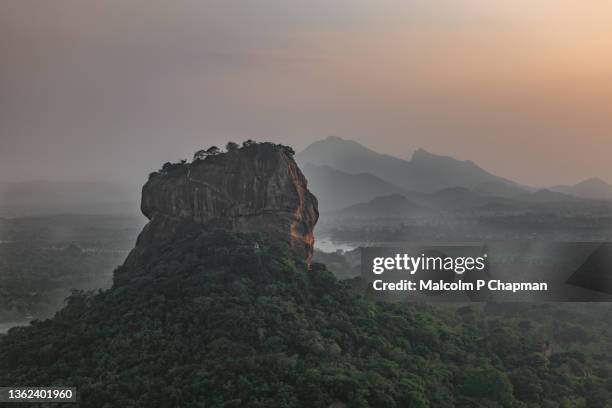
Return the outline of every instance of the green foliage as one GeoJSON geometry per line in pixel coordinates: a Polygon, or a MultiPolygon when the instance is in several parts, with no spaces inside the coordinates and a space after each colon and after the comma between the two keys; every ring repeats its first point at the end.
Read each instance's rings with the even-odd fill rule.
{"type": "Polygon", "coordinates": [[[216,146],[211,146],[206,150],[206,154],[209,155],[215,155],[220,153],[220,149],[216,146]]]}
{"type": "MultiPolygon", "coordinates": [[[[216,146],[212,146],[205,150],[199,150],[194,153],[193,160],[195,162],[202,160],[209,156],[213,156],[217,155],[221,153],[220,149],[216,146]]],[[[186,163],[181,163],[184,164],[186,163]]]]}
{"type": "Polygon", "coordinates": [[[226,150],[229,152],[231,152],[239,150],[240,146],[236,143],[231,141],[226,144],[226,150]]]}
{"type": "Polygon", "coordinates": [[[490,400],[504,407],[511,407],[513,400],[513,391],[512,386],[506,374],[492,367],[482,367],[469,370],[465,373],[465,377],[459,391],[464,395],[470,397],[490,400]]]}
{"type": "Polygon", "coordinates": [[[37,318],[50,316],[62,306],[70,288],[87,289],[110,286],[113,268],[123,259],[126,253],[115,251],[84,251],[74,245],[63,247],[54,247],[43,242],[30,242],[26,244],[13,243],[0,245],[0,321],[22,321],[27,315],[37,318]]]}
{"type": "Polygon", "coordinates": [[[515,315],[485,314],[478,306],[457,308],[375,302],[353,295],[347,282],[340,282],[321,264],[308,265],[294,256],[286,243],[276,242],[261,234],[246,235],[219,231],[204,232],[187,224],[172,241],[152,244],[138,262],[116,269],[114,288],[95,294],[79,291],[70,296],[65,307],[53,320],[37,321],[29,328],[15,328],[0,340],[0,383],[7,386],[29,384],[78,386],[83,407],[325,407],[343,404],[349,407],[432,408],[475,407],[603,407],[610,398],[606,353],[595,359],[592,351],[558,350],[549,361],[543,356],[542,345],[550,332],[548,312],[530,319],[531,312],[515,311],[515,315]]]}

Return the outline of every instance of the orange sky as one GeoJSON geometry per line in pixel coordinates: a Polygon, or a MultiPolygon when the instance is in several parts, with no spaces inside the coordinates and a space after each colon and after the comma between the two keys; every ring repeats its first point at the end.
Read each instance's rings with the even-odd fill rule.
{"type": "Polygon", "coordinates": [[[303,148],[310,142],[332,134],[356,140],[378,150],[408,158],[417,147],[463,159],[471,159],[494,173],[532,185],[574,183],[594,175],[612,181],[612,3],[597,1],[394,0],[280,1],[272,0],[158,1],[114,0],[101,2],[6,0],[0,3],[0,108],[0,181],[40,178],[131,179],[138,181],[161,162],[188,157],[194,149],[230,139],[270,139],[303,148]]]}

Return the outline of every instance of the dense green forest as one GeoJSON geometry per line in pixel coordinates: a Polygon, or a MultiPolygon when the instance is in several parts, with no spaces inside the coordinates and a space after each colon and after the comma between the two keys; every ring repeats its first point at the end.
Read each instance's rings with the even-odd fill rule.
{"type": "Polygon", "coordinates": [[[552,305],[502,305],[449,307],[371,302],[354,294],[347,281],[339,281],[320,263],[309,268],[283,245],[261,236],[195,229],[181,233],[171,241],[154,245],[146,265],[134,269],[117,268],[114,287],[97,293],[75,292],[54,319],[34,322],[29,328],[14,328],[0,340],[0,385],[51,385],[78,386],[83,407],[429,407],[607,407],[612,391],[610,341],[600,314],[590,317],[552,305]]]}
{"type": "Polygon", "coordinates": [[[62,306],[71,289],[108,288],[112,282],[112,271],[127,254],[123,251],[87,251],[73,244],[62,247],[50,247],[29,243],[5,243],[0,246],[0,321],[5,320],[19,321],[31,316],[37,318],[50,317],[62,306]]]}
{"type": "Polygon", "coordinates": [[[0,325],[6,321],[18,322],[30,317],[39,318],[52,316],[62,306],[71,289],[79,289],[84,290],[110,287],[112,280],[112,274],[117,265],[121,264],[132,247],[144,220],[138,217],[81,215],[58,215],[51,216],[9,219],[0,219],[0,325]]]}

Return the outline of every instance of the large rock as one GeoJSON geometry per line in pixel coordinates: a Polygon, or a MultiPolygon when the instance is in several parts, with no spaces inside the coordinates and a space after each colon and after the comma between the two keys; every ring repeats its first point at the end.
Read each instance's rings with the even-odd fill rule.
{"type": "Polygon", "coordinates": [[[264,232],[275,238],[288,242],[292,248],[309,262],[312,256],[314,241],[313,229],[318,218],[317,199],[307,190],[307,181],[295,162],[288,148],[270,143],[261,143],[241,148],[237,150],[208,157],[190,164],[166,165],[162,171],[153,174],[143,188],[141,210],[150,221],[139,237],[136,247],[125,262],[129,265],[152,243],[171,238],[185,222],[199,225],[203,228],[221,228],[242,232],[264,232]]]}

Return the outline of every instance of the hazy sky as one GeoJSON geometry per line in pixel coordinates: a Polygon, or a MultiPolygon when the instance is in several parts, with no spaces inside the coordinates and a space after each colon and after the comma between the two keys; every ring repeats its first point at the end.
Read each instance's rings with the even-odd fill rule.
{"type": "Polygon", "coordinates": [[[0,9],[0,181],[39,179],[101,179],[139,181],[166,161],[190,157],[195,149],[231,140],[264,139],[294,145],[298,150],[315,140],[331,135],[351,138],[377,150],[408,158],[416,147],[473,161],[497,174],[533,185],[573,183],[595,175],[612,182],[612,2],[570,0],[339,0],[277,1],[267,0],[171,1],[1,0],[0,9]]]}

